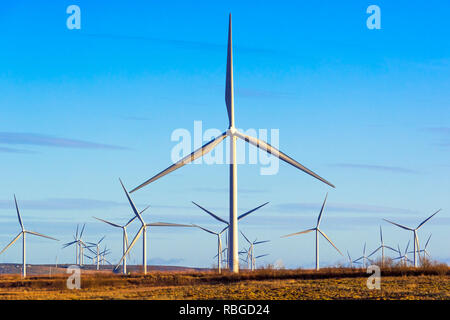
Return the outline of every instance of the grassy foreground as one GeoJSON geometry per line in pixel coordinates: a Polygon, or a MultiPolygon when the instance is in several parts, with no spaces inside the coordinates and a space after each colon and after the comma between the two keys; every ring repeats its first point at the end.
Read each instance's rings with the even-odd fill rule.
{"type": "Polygon", "coordinates": [[[22,280],[19,275],[0,275],[0,299],[281,299],[285,300],[314,299],[450,299],[450,272],[448,266],[428,268],[388,268],[381,271],[381,290],[369,290],[366,285],[368,274],[363,269],[334,268],[324,269],[318,272],[310,270],[283,270],[263,269],[252,272],[244,271],[237,275],[229,273],[219,275],[213,272],[152,272],[146,275],[136,274],[125,276],[104,272],[81,272],[81,290],[68,290],[66,284],[68,275],[64,274],[50,276],[33,276],[22,280]]]}

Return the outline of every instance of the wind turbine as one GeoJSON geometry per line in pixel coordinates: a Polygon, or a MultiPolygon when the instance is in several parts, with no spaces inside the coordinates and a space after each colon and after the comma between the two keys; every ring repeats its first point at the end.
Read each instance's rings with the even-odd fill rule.
{"type": "Polygon", "coordinates": [[[218,252],[217,256],[218,262],[217,260],[218,268],[218,273],[221,273],[222,257],[222,250],[223,252],[222,246],[222,242],[221,237],[224,231],[226,231],[226,228],[219,232],[215,232],[208,229],[200,226],[198,225],[194,225],[192,226],[197,227],[209,233],[217,236],[218,246],[218,252]]]}
{"type": "Polygon", "coordinates": [[[360,264],[362,263],[360,263],[352,260],[352,259],[348,250],[347,251],[348,257],[350,268],[353,268],[353,263],[360,264]]]}
{"type": "MultiPolygon", "coordinates": [[[[428,258],[431,258],[431,256],[427,250],[428,249],[426,249],[429,243],[430,239],[432,235],[433,234],[430,234],[423,249],[419,250],[418,253],[422,253],[424,258],[428,256],[428,258]]],[[[410,251],[409,253],[414,253],[410,251]]]]}
{"type": "Polygon", "coordinates": [[[32,231],[26,230],[23,224],[20,214],[17,202],[16,196],[14,194],[14,198],[16,210],[18,217],[19,223],[21,228],[21,232],[0,252],[0,255],[5,251],[12,245],[21,237],[22,237],[22,265],[23,263],[22,273],[23,277],[26,277],[26,235],[29,234],[46,238],[57,241],[59,241],[59,240],[39,233],[32,231]]]}
{"type": "Polygon", "coordinates": [[[368,256],[369,258],[373,255],[380,250],[381,250],[382,254],[382,258],[381,263],[382,267],[384,264],[384,248],[390,249],[391,250],[395,252],[398,251],[387,245],[384,245],[382,231],[381,225],[380,227],[380,237],[381,245],[376,249],[368,256]]]}
{"type": "Polygon", "coordinates": [[[410,263],[414,262],[410,260],[407,255],[410,242],[410,240],[409,240],[406,247],[404,254],[402,255],[399,244],[398,246],[398,250],[399,256],[393,259],[393,260],[397,260],[401,259],[405,266],[406,266],[408,262],[412,262],[410,263]]]}
{"type": "Polygon", "coordinates": [[[372,260],[367,256],[366,255],[366,243],[364,243],[363,251],[363,255],[354,261],[355,262],[357,262],[362,259],[363,262],[362,263],[364,268],[366,268],[367,264],[366,262],[369,261],[371,264],[372,262],[372,260]]]}
{"type": "Polygon", "coordinates": [[[125,259],[128,254],[139,238],[142,234],[143,244],[143,269],[145,275],[147,272],[147,250],[146,239],[147,227],[157,226],[158,227],[193,227],[193,225],[179,224],[163,222],[149,223],[145,223],[140,213],[137,209],[128,192],[125,188],[121,180],[119,179],[123,189],[126,195],[132,209],[136,216],[141,222],[141,226],[138,231],[136,235],[118,263],[114,269],[116,271],[123,259],[125,259]]]}
{"type": "MultiPolygon", "coordinates": [[[[227,221],[221,218],[209,210],[208,210],[196,203],[192,201],[192,203],[211,216],[217,220],[225,224],[226,226],[220,233],[224,232],[222,231],[227,231],[230,225],[227,221]]],[[[270,202],[266,202],[261,205],[250,210],[238,216],[237,219],[239,221],[243,218],[247,216],[257,210],[268,204],[270,202]]],[[[227,251],[228,249],[228,241],[227,243],[227,251]]]]}
{"type": "Polygon", "coordinates": [[[132,193],[183,166],[212,151],[216,146],[226,138],[230,136],[230,141],[229,190],[230,194],[229,207],[230,212],[229,217],[229,223],[230,229],[228,234],[229,238],[228,263],[229,269],[235,272],[239,271],[238,241],[237,198],[237,165],[236,158],[237,154],[236,145],[238,138],[243,140],[275,156],[302,171],[310,175],[334,188],[334,185],[329,182],[274,147],[263,141],[254,137],[249,136],[237,130],[235,126],[234,101],[233,65],[232,42],[232,32],[231,13],[229,16],[228,41],[226,78],[225,101],[227,108],[229,124],[228,129],[220,135],[185,157],[154,176],[135,188],[130,192],[132,193]]]}
{"type": "Polygon", "coordinates": [[[87,245],[83,242],[81,238],[84,231],[85,227],[86,224],[84,224],[80,233],[80,235],[78,235],[79,225],[77,225],[76,233],[74,237],[74,241],[67,243],[63,244],[63,249],[68,247],[72,245],[76,245],[76,264],[80,266],[84,265],[83,264],[84,258],[83,250],[87,245]]]}
{"type": "MultiPolygon", "coordinates": [[[[126,229],[131,222],[133,222],[137,217],[136,215],[128,221],[125,225],[120,225],[110,222],[106,220],[94,217],[96,219],[117,228],[121,228],[123,232],[123,254],[125,253],[128,247],[128,237],[126,229]]],[[[123,274],[127,274],[127,261],[126,256],[123,260],[123,274]]],[[[139,213],[142,214],[150,207],[148,206],[139,213]]]]}
{"type": "MultiPolygon", "coordinates": [[[[423,221],[414,229],[404,226],[388,220],[386,219],[382,219],[403,229],[414,232],[413,233],[414,241],[414,267],[417,267],[417,263],[416,256],[417,252],[420,250],[419,241],[417,234],[417,231],[429,220],[435,215],[442,210],[440,209],[434,213],[423,221]]],[[[420,260],[420,256],[419,254],[419,258],[420,260]]]]}
{"type": "Polygon", "coordinates": [[[315,231],[316,237],[316,270],[319,270],[319,234],[321,234],[338,252],[343,256],[341,252],[340,251],[328,237],[324,232],[319,229],[321,228],[319,228],[324,208],[327,198],[328,193],[327,193],[320,211],[318,218],[317,223],[315,228],[307,229],[307,230],[282,236],[282,238],[288,237],[296,235],[305,234],[310,232],[315,231]]]}
{"type": "Polygon", "coordinates": [[[97,243],[87,242],[90,246],[86,247],[92,252],[92,250],[91,251],[90,247],[94,247],[96,248],[96,252],[93,252],[93,253],[97,254],[96,255],[97,264],[96,262],[97,268],[98,271],[99,269],[99,260],[100,248],[100,244],[104,239],[107,236],[103,236],[97,243]]]}
{"type": "MultiPolygon", "coordinates": [[[[250,246],[248,250],[246,250],[247,252],[247,262],[250,257],[251,265],[251,270],[254,271],[256,267],[255,260],[256,258],[254,254],[254,246],[260,244],[269,242],[271,240],[257,241],[257,239],[256,239],[252,242],[248,239],[242,231],[241,232],[241,233],[250,246]]],[[[257,257],[260,258],[260,256],[257,257]]]]}

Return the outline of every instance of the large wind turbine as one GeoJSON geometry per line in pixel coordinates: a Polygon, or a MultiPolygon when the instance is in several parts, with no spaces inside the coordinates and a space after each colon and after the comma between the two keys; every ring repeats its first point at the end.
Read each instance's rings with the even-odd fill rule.
{"type": "Polygon", "coordinates": [[[382,229],[380,225],[380,240],[381,245],[376,249],[368,256],[369,258],[373,255],[380,250],[381,250],[382,255],[381,266],[385,265],[384,264],[384,249],[386,248],[395,252],[397,252],[398,251],[393,248],[384,244],[383,240],[382,229]]]}
{"type": "Polygon", "coordinates": [[[231,13],[229,19],[228,38],[227,61],[226,77],[225,100],[227,108],[229,123],[228,129],[219,136],[212,140],[193,152],[154,176],[132,190],[131,193],[136,191],[177,169],[208,153],[227,137],[230,137],[230,171],[229,178],[230,192],[229,209],[230,207],[229,222],[230,228],[228,233],[229,239],[228,261],[229,269],[235,272],[239,271],[238,241],[237,196],[237,182],[236,143],[238,138],[243,140],[275,156],[332,187],[335,186],[274,147],[263,141],[254,137],[249,136],[237,130],[235,126],[234,103],[233,63],[232,44],[232,32],[231,13]]]}
{"type": "MultiPolygon", "coordinates": [[[[382,219],[403,229],[414,232],[413,233],[414,241],[414,260],[413,258],[414,263],[414,267],[417,267],[417,262],[416,255],[418,251],[420,251],[419,241],[418,237],[417,232],[423,225],[435,215],[442,210],[440,209],[434,213],[423,221],[414,229],[404,226],[388,220],[386,219],[382,219]]],[[[419,258],[420,260],[420,256],[419,254],[419,258]]]]}
{"type": "Polygon", "coordinates": [[[5,251],[12,245],[21,237],[22,237],[22,260],[23,268],[22,273],[23,277],[26,277],[26,234],[29,234],[46,238],[57,241],[59,241],[59,240],[39,233],[32,231],[26,230],[24,227],[20,214],[16,198],[14,194],[14,198],[16,210],[18,217],[19,223],[22,231],[0,252],[0,255],[5,251]]]}
{"type": "Polygon", "coordinates": [[[127,248],[122,257],[114,269],[116,271],[123,259],[125,259],[128,254],[139,238],[142,234],[143,240],[143,269],[145,275],[147,272],[147,248],[146,239],[147,227],[155,226],[162,227],[193,227],[193,225],[179,224],[162,222],[150,223],[145,223],[140,212],[137,209],[128,192],[124,186],[121,180],[119,179],[123,189],[126,195],[130,205],[134,213],[141,223],[141,226],[131,243],[127,248]]]}
{"type": "Polygon", "coordinates": [[[327,198],[327,193],[325,198],[318,217],[317,223],[315,228],[308,229],[304,231],[299,232],[283,236],[281,237],[283,238],[292,236],[296,235],[305,234],[310,232],[315,231],[316,235],[316,270],[319,270],[319,234],[320,234],[339,252],[343,257],[343,255],[340,251],[333,243],[324,232],[319,229],[321,228],[319,228],[324,208],[327,198]]]}

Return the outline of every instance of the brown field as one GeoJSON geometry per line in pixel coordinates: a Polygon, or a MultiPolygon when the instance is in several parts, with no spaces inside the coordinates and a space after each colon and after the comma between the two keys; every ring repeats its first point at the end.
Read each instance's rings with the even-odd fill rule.
{"type": "Polygon", "coordinates": [[[212,271],[152,271],[145,276],[137,273],[127,276],[112,273],[108,270],[99,271],[89,270],[82,270],[81,290],[70,290],[66,288],[67,273],[48,275],[32,275],[23,280],[19,275],[0,275],[0,299],[245,299],[280,299],[287,300],[312,299],[450,299],[450,271],[448,265],[439,265],[419,268],[393,267],[382,269],[381,290],[369,290],[366,285],[368,274],[363,269],[329,268],[318,271],[300,269],[296,270],[287,270],[261,269],[253,272],[243,271],[239,275],[228,273],[220,275],[212,271]]]}

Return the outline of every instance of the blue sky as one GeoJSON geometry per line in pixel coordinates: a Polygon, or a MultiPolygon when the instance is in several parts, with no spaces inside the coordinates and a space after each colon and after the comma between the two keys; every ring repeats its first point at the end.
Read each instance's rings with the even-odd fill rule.
{"type": "MultiPolygon", "coordinates": [[[[180,127],[193,132],[194,121],[203,120],[203,128],[225,130],[228,122],[224,100],[228,12],[233,13],[233,30],[236,124],[241,129],[280,129],[280,149],[336,185],[334,190],[284,163],[277,175],[260,176],[258,164],[238,166],[239,209],[240,213],[269,200],[270,204],[242,221],[240,228],[252,238],[273,240],[257,251],[271,254],[261,263],[270,263],[280,259],[289,267],[314,265],[313,235],[280,240],[281,235],[313,227],[326,191],[330,194],[321,227],[340,248],[358,257],[366,240],[370,250],[378,246],[378,227],[382,224],[387,244],[404,247],[411,235],[381,221],[384,217],[413,227],[439,208],[444,209],[419,231],[421,241],[434,233],[428,249],[436,259],[450,261],[448,249],[450,170],[450,48],[447,18],[450,4],[440,1],[325,1],[320,4],[237,1],[197,3],[138,1],[131,6],[122,1],[18,1],[0,6],[0,167],[0,245],[4,247],[19,230],[12,200],[16,192],[26,227],[70,242],[77,223],[86,223],[86,239],[91,242],[106,234],[105,242],[113,251],[111,261],[120,259],[121,232],[93,220],[92,215],[124,223],[132,214],[117,179],[121,177],[129,190],[171,164],[172,132],[180,127]],[[66,29],[66,8],[73,3],[81,7],[81,30],[66,29]],[[373,3],[381,7],[381,30],[368,30],[366,8],[373,3]]],[[[153,206],[146,214],[148,221],[197,223],[217,230],[221,226],[191,204],[192,199],[226,218],[228,214],[228,166],[189,165],[133,194],[138,207],[153,206]]],[[[166,229],[149,231],[149,262],[196,266],[211,266],[216,249],[214,238],[198,230],[166,229]]],[[[72,262],[74,253],[69,249],[60,250],[60,244],[29,237],[29,263],[53,262],[57,254],[59,262],[72,262]]],[[[321,261],[325,264],[344,260],[322,240],[321,261]]],[[[0,256],[0,262],[20,261],[20,245],[16,245],[0,256]]],[[[139,243],[133,258],[140,263],[139,243]]]]}

